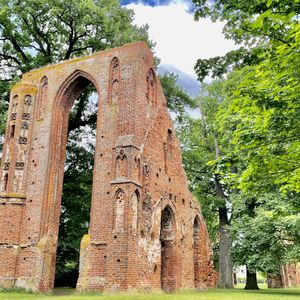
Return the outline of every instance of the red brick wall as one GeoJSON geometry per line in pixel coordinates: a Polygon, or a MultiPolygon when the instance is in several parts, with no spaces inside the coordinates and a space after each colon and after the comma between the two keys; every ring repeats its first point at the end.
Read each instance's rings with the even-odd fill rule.
{"type": "Polygon", "coordinates": [[[81,246],[80,271],[77,290],[159,289],[174,290],[180,288],[200,288],[215,286],[215,277],[212,265],[211,250],[206,227],[199,205],[193,198],[187,187],[188,182],[182,166],[180,147],[175,135],[171,119],[166,108],[166,102],[158,79],[153,70],[153,55],[144,43],[136,43],[35,70],[24,75],[22,81],[12,89],[10,107],[1,173],[0,220],[3,230],[0,237],[0,264],[3,268],[0,274],[0,285],[19,286],[38,291],[48,291],[53,288],[66,144],[69,112],[75,100],[88,83],[94,84],[99,96],[96,149],[93,182],[92,204],[89,234],[83,238],[81,246]],[[172,240],[162,239],[161,216],[166,207],[172,212],[172,240]],[[195,217],[199,222],[196,243],[193,229],[195,217]],[[15,126],[14,138],[11,137],[11,125],[15,126]]]}
{"type": "Polygon", "coordinates": [[[300,263],[291,263],[281,267],[281,275],[282,283],[284,287],[296,287],[300,286],[300,263]]]}

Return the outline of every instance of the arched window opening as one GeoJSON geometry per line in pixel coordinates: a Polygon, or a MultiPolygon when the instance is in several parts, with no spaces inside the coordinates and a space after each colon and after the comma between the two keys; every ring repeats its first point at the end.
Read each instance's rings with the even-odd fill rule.
{"type": "Polygon", "coordinates": [[[14,124],[10,126],[9,133],[9,138],[12,139],[14,138],[15,134],[15,124],[14,124]]]}
{"type": "Polygon", "coordinates": [[[17,113],[17,109],[19,100],[19,96],[17,95],[16,94],[13,98],[13,104],[11,113],[13,114],[17,113]]]}
{"type": "Polygon", "coordinates": [[[175,224],[174,215],[172,209],[167,205],[161,213],[161,229],[160,233],[161,251],[161,288],[165,291],[169,292],[170,291],[174,291],[176,288],[176,263],[174,242],[175,236],[175,224]]]}
{"type": "Polygon", "coordinates": [[[121,189],[119,189],[116,194],[116,200],[115,219],[115,230],[118,232],[123,231],[124,227],[124,218],[125,200],[125,194],[123,190],[121,189]]]}
{"type": "MultiPolygon", "coordinates": [[[[55,286],[65,286],[76,287],[79,271],[80,242],[89,231],[92,190],[94,158],[96,142],[96,124],[98,104],[98,94],[96,88],[88,78],[75,74],[73,81],[66,85],[59,99],[58,106],[58,112],[61,116],[62,124],[56,124],[57,130],[61,130],[62,141],[57,141],[61,144],[59,149],[66,149],[66,155],[61,154],[61,161],[65,156],[60,220],[58,242],[55,282],[55,286]]],[[[42,117],[45,106],[45,101],[47,97],[48,81],[45,76],[41,82],[41,91],[39,97],[39,101],[38,116],[42,117]]]]}
{"type": "Polygon", "coordinates": [[[147,91],[146,96],[148,100],[148,103],[152,106],[156,106],[156,82],[154,70],[150,69],[149,70],[146,77],[147,85],[147,91]]]}

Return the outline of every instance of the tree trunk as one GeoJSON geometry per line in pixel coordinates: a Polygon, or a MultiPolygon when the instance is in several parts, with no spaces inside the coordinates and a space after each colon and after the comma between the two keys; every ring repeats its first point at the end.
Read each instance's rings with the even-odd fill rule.
{"type": "Polygon", "coordinates": [[[219,249],[220,247],[219,260],[219,272],[218,287],[221,288],[225,288],[227,289],[234,288],[233,283],[233,270],[232,261],[230,255],[231,241],[228,233],[226,227],[227,224],[228,226],[227,213],[227,209],[224,209],[220,208],[219,210],[220,226],[220,244],[219,249]]]}
{"type": "MultiPolygon", "coordinates": [[[[219,257],[219,266],[218,287],[221,288],[230,289],[234,288],[233,281],[233,266],[230,254],[231,242],[228,232],[226,227],[229,225],[228,215],[228,211],[226,205],[226,195],[224,192],[223,187],[219,180],[219,175],[216,173],[214,178],[215,182],[216,195],[219,197],[224,199],[224,203],[222,207],[219,207],[219,225],[220,239],[219,252],[220,250],[219,257]]],[[[216,160],[220,155],[220,151],[218,141],[216,137],[214,137],[215,153],[216,160]]]]}
{"type": "Polygon", "coordinates": [[[246,285],[244,289],[247,290],[259,290],[259,288],[257,284],[257,279],[256,272],[250,272],[250,271],[247,266],[247,268],[246,285]]]}

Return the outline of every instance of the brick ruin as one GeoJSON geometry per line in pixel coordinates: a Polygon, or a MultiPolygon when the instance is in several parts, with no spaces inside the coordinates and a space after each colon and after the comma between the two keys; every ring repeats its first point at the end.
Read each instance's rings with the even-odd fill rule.
{"type": "Polygon", "coordinates": [[[193,198],[187,187],[188,182],[183,168],[179,143],[175,136],[172,122],[166,107],[166,102],[158,79],[153,69],[153,55],[144,43],[139,42],[41,68],[24,74],[21,81],[12,88],[1,170],[0,217],[0,287],[21,287],[35,291],[46,292],[53,290],[56,261],[56,253],[60,215],[69,113],[75,100],[86,86],[92,83],[98,93],[97,135],[93,176],[92,204],[89,231],[82,239],[80,251],[80,266],[77,291],[107,291],[137,289],[162,289],[169,292],[181,288],[204,288],[215,286],[215,274],[213,270],[212,255],[207,229],[198,203],[193,198]]]}
{"type": "Polygon", "coordinates": [[[294,262],[296,263],[291,263],[281,266],[280,271],[280,272],[282,287],[288,288],[293,287],[299,287],[300,285],[300,263],[298,262],[294,262]]]}

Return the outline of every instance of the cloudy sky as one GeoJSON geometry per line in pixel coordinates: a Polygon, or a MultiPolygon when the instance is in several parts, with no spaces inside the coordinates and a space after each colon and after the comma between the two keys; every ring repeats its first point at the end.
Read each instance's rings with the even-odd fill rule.
{"type": "Polygon", "coordinates": [[[198,58],[207,58],[222,55],[234,48],[233,42],[226,40],[222,34],[222,29],[223,25],[219,22],[213,23],[208,20],[194,21],[193,10],[194,8],[191,0],[121,0],[122,4],[127,7],[134,10],[135,14],[135,24],[142,25],[146,23],[150,26],[149,31],[150,38],[156,43],[155,51],[165,69],[178,70],[182,73],[184,73],[195,78],[194,66],[198,58]]]}

